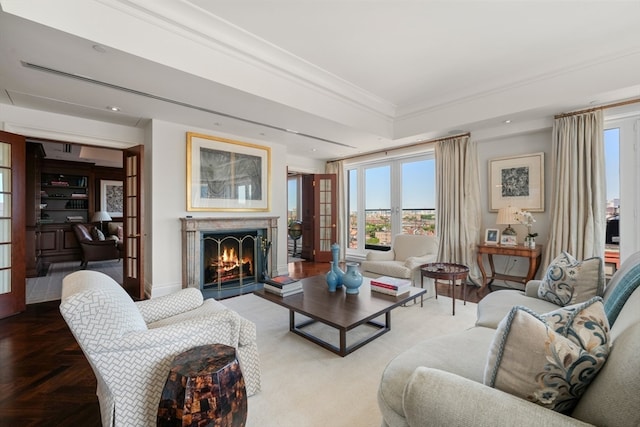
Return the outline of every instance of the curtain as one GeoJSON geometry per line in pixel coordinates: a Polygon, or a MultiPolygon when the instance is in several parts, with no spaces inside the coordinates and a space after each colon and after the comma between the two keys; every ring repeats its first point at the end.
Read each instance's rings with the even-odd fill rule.
{"type": "Polygon", "coordinates": [[[346,247],[348,240],[348,224],[345,223],[345,218],[348,218],[346,211],[348,206],[347,193],[345,190],[346,182],[345,184],[344,174],[343,161],[326,162],[325,171],[328,174],[335,174],[336,178],[337,196],[336,194],[337,206],[337,242],[340,247],[340,259],[344,259],[346,255],[346,247]]]}
{"type": "Polygon", "coordinates": [[[437,191],[436,214],[436,228],[439,243],[438,260],[442,262],[450,262],[462,264],[469,267],[469,275],[471,280],[480,283],[480,276],[476,261],[477,246],[479,242],[481,217],[478,161],[476,144],[470,140],[469,136],[464,136],[436,142],[436,187],[437,191]]]}
{"type": "Polygon", "coordinates": [[[550,219],[551,227],[543,265],[547,265],[563,251],[567,251],[577,259],[584,259],[596,256],[604,257],[606,218],[603,118],[602,110],[557,118],[553,126],[552,157],[552,192],[550,219]]]}

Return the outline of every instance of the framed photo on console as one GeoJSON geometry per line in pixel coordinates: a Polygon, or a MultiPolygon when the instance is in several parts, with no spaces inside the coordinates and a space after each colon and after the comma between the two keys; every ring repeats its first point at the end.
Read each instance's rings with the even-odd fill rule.
{"type": "Polygon", "coordinates": [[[506,246],[516,246],[517,244],[517,236],[515,235],[505,235],[503,234],[500,239],[500,244],[506,246]]]}
{"type": "Polygon", "coordinates": [[[485,234],[485,244],[490,244],[497,245],[499,242],[500,231],[497,229],[486,229],[485,234]]]}

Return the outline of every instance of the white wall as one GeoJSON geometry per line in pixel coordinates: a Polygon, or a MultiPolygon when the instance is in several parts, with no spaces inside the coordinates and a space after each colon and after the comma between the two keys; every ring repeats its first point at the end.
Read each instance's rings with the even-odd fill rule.
{"type": "Polygon", "coordinates": [[[287,272],[286,220],[287,216],[287,189],[286,152],[283,146],[255,139],[240,138],[217,131],[191,127],[179,124],[153,120],[151,127],[153,149],[150,154],[145,151],[145,158],[151,161],[151,171],[145,172],[148,178],[146,188],[152,195],[147,206],[148,220],[146,226],[147,237],[146,242],[147,265],[150,269],[146,271],[147,280],[154,285],[149,288],[151,297],[161,296],[175,291],[182,287],[182,266],[181,223],[179,219],[189,215],[195,217],[232,217],[237,216],[250,217],[279,216],[277,259],[278,271],[273,274],[283,274],[287,272]],[[188,131],[244,141],[271,147],[271,212],[190,212],[186,210],[186,135],[188,131]]]}
{"type": "MultiPolygon", "coordinates": [[[[496,228],[502,231],[507,226],[501,225],[496,225],[497,213],[489,211],[489,160],[503,157],[544,152],[545,156],[544,178],[545,188],[544,195],[545,199],[544,204],[545,208],[544,212],[532,213],[536,221],[531,231],[538,233],[536,243],[546,245],[548,237],[551,186],[550,177],[550,162],[552,138],[551,128],[541,130],[515,135],[496,137],[477,141],[480,181],[480,188],[482,207],[482,218],[481,241],[484,241],[484,231],[488,228],[496,228]]],[[[520,257],[513,257],[495,256],[494,261],[497,272],[521,276],[526,276],[528,265],[528,259],[520,257]]],[[[518,242],[522,243],[527,233],[526,226],[518,224],[512,226],[517,232],[518,242]]],[[[538,279],[544,273],[544,268],[540,268],[537,274],[538,279]]],[[[489,275],[489,265],[485,258],[485,269],[489,275]]],[[[504,286],[504,282],[500,283],[496,283],[504,286]]]]}

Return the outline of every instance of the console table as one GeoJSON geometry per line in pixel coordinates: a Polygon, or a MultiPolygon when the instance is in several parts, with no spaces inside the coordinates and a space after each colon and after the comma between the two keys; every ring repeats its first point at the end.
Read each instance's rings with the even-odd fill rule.
{"type": "Polygon", "coordinates": [[[479,244],[477,248],[477,263],[482,275],[482,289],[491,285],[495,279],[511,281],[525,284],[534,278],[540,265],[543,246],[538,244],[534,249],[521,245],[512,246],[502,245],[479,244]],[[529,268],[526,276],[518,276],[496,273],[494,268],[493,255],[512,256],[528,258],[529,262],[529,268]],[[487,254],[489,262],[491,275],[487,277],[483,262],[483,254],[487,254]]]}

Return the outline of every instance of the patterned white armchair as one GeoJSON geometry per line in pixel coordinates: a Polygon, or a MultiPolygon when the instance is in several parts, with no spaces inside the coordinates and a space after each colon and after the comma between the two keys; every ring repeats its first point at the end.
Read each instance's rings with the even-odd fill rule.
{"type": "Polygon", "coordinates": [[[414,286],[420,281],[420,277],[418,267],[423,264],[436,261],[438,246],[436,236],[419,235],[399,234],[394,237],[391,250],[387,251],[368,251],[366,260],[361,263],[362,274],[368,277],[375,278],[382,276],[387,276],[407,279],[411,279],[414,286]]]}
{"type": "Polygon", "coordinates": [[[219,343],[234,347],[244,376],[247,394],[251,396],[260,390],[260,374],[255,325],[214,299],[203,300],[200,290],[193,288],[183,289],[173,294],[135,303],[119,284],[103,273],[85,270],[72,273],[64,278],[60,311],[92,367],[97,379],[97,390],[103,426],[142,426],[155,425],[159,401],[172,361],[177,354],[196,346],[219,343]]]}

